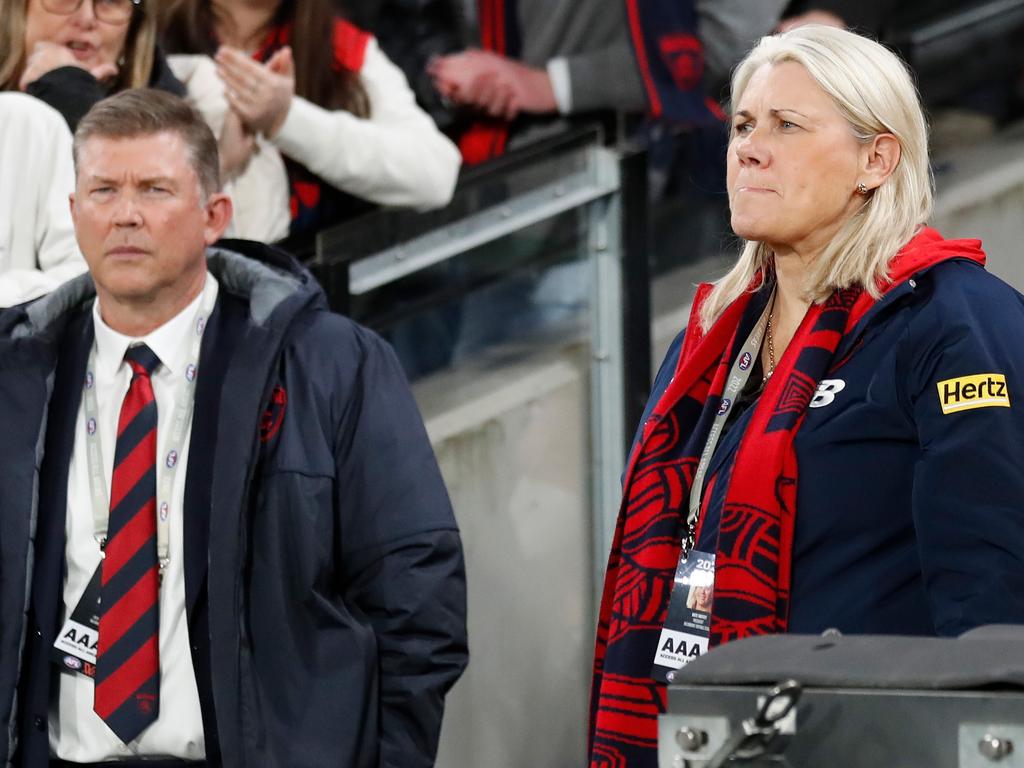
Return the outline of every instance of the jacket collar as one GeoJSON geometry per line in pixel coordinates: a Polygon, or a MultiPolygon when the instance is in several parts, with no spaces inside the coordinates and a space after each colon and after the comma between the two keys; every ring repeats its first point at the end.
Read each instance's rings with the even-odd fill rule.
{"type": "Polygon", "coordinates": [[[887,314],[889,310],[916,293],[932,271],[938,266],[949,261],[967,261],[984,266],[987,260],[979,239],[945,240],[936,230],[924,226],[899,252],[888,265],[888,280],[879,281],[878,288],[882,295],[876,300],[865,291],[852,309],[844,338],[835,353],[834,359],[840,360],[844,358],[869,328],[887,314]]]}
{"type": "MultiPolygon", "coordinates": [[[[299,310],[309,304],[319,304],[326,308],[326,299],[321,289],[307,269],[291,256],[278,249],[255,242],[239,240],[224,240],[207,250],[207,268],[217,279],[221,289],[243,299],[248,303],[249,321],[258,326],[285,323],[299,310]]],[[[16,338],[50,334],[59,331],[75,312],[91,306],[95,298],[95,288],[91,276],[85,273],[65,283],[49,294],[33,302],[0,313],[0,334],[16,338]]]]}

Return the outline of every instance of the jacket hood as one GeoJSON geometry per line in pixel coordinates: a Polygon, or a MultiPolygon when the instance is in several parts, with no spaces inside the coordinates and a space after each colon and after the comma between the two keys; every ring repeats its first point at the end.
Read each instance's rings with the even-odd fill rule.
{"type": "MultiPolygon", "coordinates": [[[[887,267],[888,279],[879,281],[878,287],[884,297],[907,285],[912,278],[944,262],[956,259],[973,261],[984,267],[986,256],[978,239],[964,239],[946,240],[934,228],[924,227],[892,258],[887,267]]],[[[852,307],[846,327],[848,333],[880,302],[864,291],[852,307]]]]}
{"type": "MultiPolygon", "coordinates": [[[[250,321],[260,326],[287,320],[304,307],[312,304],[327,309],[326,297],[312,274],[293,257],[280,249],[252,241],[226,239],[207,249],[207,267],[217,279],[222,289],[246,299],[249,306],[250,321]]],[[[89,273],[84,273],[62,285],[50,294],[27,304],[12,308],[0,313],[0,335],[15,338],[44,334],[59,330],[73,313],[90,305],[95,297],[95,286],[89,273]]]]}
{"type": "Polygon", "coordinates": [[[879,286],[884,292],[937,264],[952,259],[968,259],[984,266],[987,260],[979,239],[964,239],[946,240],[933,228],[925,227],[916,234],[897,254],[889,264],[889,281],[879,286]]]}

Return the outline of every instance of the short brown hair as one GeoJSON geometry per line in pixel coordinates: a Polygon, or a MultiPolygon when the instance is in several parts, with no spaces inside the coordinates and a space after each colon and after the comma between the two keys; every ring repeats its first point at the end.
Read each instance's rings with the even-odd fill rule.
{"type": "Polygon", "coordinates": [[[164,132],[176,133],[182,138],[189,151],[190,162],[197,175],[204,198],[220,190],[220,173],[217,141],[205,120],[198,111],[178,96],[155,89],[129,89],[104,99],[94,105],[79,123],[74,136],[73,149],[76,175],[80,150],[88,140],[96,136],[107,138],[136,138],[164,132]]]}

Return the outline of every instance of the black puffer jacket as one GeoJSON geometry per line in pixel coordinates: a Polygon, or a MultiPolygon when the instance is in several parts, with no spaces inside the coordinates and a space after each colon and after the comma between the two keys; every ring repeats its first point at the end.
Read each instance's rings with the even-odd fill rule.
{"type": "MultiPolygon", "coordinates": [[[[237,241],[210,252],[209,269],[219,281],[220,295],[203,340],[185,500],[185,574],[189,627],[210,763],[236,767],[427,768],[434,764],[445,694],[467,664],[464,567],[456,524],[426,433],[393,353],[376,335],[327,310],[323,294],[308,272],[278,251],[237,241]]],[[[36,767],[48,765],[49,652],[59,619],[59,588],[42,590],[39,583],[60,584],[65,502],[54,502],[53,464],[66,466],[67,458],[48,456],[58,424],[73,423],[80,393],[84,372],[72,361],[91,345],[92,280],[86,274],[38,302],[0,313],[0,550],[0,764],[36,767]]]]}

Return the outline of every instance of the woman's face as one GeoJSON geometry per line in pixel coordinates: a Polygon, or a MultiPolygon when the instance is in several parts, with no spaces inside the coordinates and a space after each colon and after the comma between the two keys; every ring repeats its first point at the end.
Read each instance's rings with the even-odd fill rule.
{"type": "Polygon", "coordinates": [[[710,588],[706,586],[701,586],[696,588],[696,606],[706,606],[710,600],[710,588]]]}
{"type": "Polygon", "coordinates": [[[808,254],[818,253],[862,204],[864,198],[855,192],[867,153],[832,100],[797,62],[785,62],[774,65],[767,64],[756,70],[735,107],[727,164],[727,179],[733,232],[745,239],[765,242],[777,252],[791,250],[808,254]]]}
{"type": "Polygon", "coordinates": [[[75,12],[68,14],[52,13],[44,8],[40,0],[27,0],[26,54],[31,54],[37,42],[49,42],[67,47],[83,67],[91,69],[101,64],[115,64],[123,51],[130,24],[112,24],[98,19],[95,14],[94,0],[84,0],[75,12]]]}

